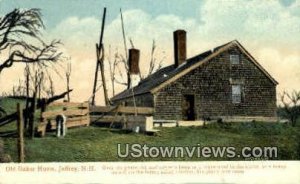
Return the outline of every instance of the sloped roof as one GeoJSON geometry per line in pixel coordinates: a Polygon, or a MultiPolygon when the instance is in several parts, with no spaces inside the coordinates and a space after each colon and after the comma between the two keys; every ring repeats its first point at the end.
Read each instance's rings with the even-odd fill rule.
{"type": "Polygon", "coordinates": [[[212,50],[209,50],[193,57],[188,59],[183,63],[176,68],[174,64],[163,68],[152,74],[145,79],[139,82],[139,84],[131,89],[127,89],[110,99],[114,101],[126,98],[131,97],[134,92],[134,95],[139,95],[152,92],[155,92],[162,87],[167,84],[174,81],[170,79],[176,78],[181,76],[179,74],[183,75],[193,69],[199,66],[210,59],[221,53],[228,48],[233,44],[239,46],[244,52],[244,53],[248,55],[253,62],[274,84],[278,84],[262,67],[242,46],[238,41],[234,40],[234,41],[229,42],[220,46],[216,47],[212,50]]]}

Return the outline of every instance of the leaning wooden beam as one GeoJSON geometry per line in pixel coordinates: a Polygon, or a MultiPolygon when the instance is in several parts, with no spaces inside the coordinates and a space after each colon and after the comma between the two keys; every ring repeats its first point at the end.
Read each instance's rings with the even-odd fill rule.
{"type": "Polygon", "coordinates": [[[18,136],[18,156],[19,162],[23,163],[25,159],[24,142],[24,134],[23,127],[24,129],[23,120],[23,113],[22,108],[19,102],[17,105],[17,116],[18,116],[17,120],[18,136]]]}
{"type": "MultiPolygon", "coordinates": [[[[103,45],[102,43],[104,31],[105,22],[106,12],[106,8],[104,8],[104,10],[102,20],[101,30],[99,44],[96,44],[96,48],[97,60],[95,74],[93,90],[92,97],[92,105],[95,105],[95,95],[97,87],[98,75],[98,71],[101,66],[100,61],[101,63],[100,58],[100,52],[102,51],[103,45]]],[[[106,102],[107,104],[107,100],[106,98],[106,102]]],[[[103,81],[103,76],[102,79],[103,81]]],[[[103,52],[102,54],[104,54],[103,52]]]]}
{"type": "Polygon", "coordinates": [[[105,102],[106,105],[110,105],[109,99],[108,96],[106,83],[104,67],[104,51],[102,43],[101,42],[100,48],[98,44],[96,44],[96,48],[98,49],[97,54],[99,64],[101,75],[102,82],[104,94],[105,102]],[[100,54],[102,55],[100,59],[100,54]]]}
{"type": "MultiPolygon", "coordinates": [[[[120,106],[118,110],[120,113],[131,114],[136,114],[134,113],[141,114],[149,115],[153,114],[154,111],[153,108],[149,107],[134,107],[124,106],[120,106]]],[[[108,113],[114,111],[112,110],[116,109],[116,106],[109,106],[111,107],[103,106],[91,106],[90,108],[90,112],[108,113]]]]}
{"type": "Polygon", "coordinates": [[[17,120],[17,113],[15,113],[17,112],[13,113],[2,118],[0,118],[0,127],[10,123],[16,120],[17,120]]]}

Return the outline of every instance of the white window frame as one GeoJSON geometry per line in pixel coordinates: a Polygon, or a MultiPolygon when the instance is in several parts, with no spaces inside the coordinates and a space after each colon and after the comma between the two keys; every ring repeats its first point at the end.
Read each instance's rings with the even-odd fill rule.
{"type": "Polygon", "coordinates": [[[230,57],[230,62],[232,65],[236,65],[240,64],[240,58],[238,54],[231,54],[230,57]]]}
{"type": "Polygon", "coordinates": [[[242,85],[238,84],[233,84],[231,88],[232,88],[232,92],[231,97],[233,105],[234,104],[238,104],[242,102],[243,89],[242,85]]]}

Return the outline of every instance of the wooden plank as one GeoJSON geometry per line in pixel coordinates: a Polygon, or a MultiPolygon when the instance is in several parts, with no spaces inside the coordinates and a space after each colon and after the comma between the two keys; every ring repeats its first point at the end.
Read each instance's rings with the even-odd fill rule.
{"type": "Polygon", "coordinates": [[[117,107],[115,106],[90,106],[89,108],[91,113],[92,112],[96,112],[105,113],[112,112],[112,111],[117,109],[117,107]]]}
{"type": "Polygon", "coordinates": [[[82,102],[84,103],[76,102],[54,102],[56,103],[52,103],[47,106],[50,107],[70,107],[68,108],[73,107],[83,107],[87,108],[89,106],[88,102],[82,102]]]}
{"type": "MultiPolygon", "coordinates": [[[[99,123],[103,122],[108,123],[108,122],[112,122],[114,120],[114,116],[110,115],[105,115],[107,116],[90,116],[90,121],[93,122],[101,122],[99,123]]],[[[121,122],[123,119],[123,117],[121,116],[117,116],[115,120],[115,122],[121,122]]]]}
{"type": "MultiPolygon", "coordinates": [[[[67,120],[66,125],[67,128],[81,126],[88,126],[90,122],[89,123],[89,118],[88,120],[85,116],[85,118],[79,119],[78,118],[72,119],[67,120]]],[[[50,122],[51,126],[51,130],[55,130],[56,128],[56,122],[55,120],[51,120],[50,122]]]]}
{"type": "MultiPolygon", "coordinates": [[[[149,115],[153,114],[154,111],[153,108],[149,107],[136,107],[136,110],[135,107],[125,106],[120,106],[118,109],[119,113],[131,114],[135,114],[135,111],[137,111],[137,114],[142,114],[149,115]]],[[[90,112],[99,112],[104,113],[113,112],[118,108],[115,106],[91,106],[90,108],[90,112]]]]}
{"type": "Polygon", "coordinates": [[[88,120],[84,120],[80,121],[75,121],[69,122],[65,125],[69,128],[72,127],[83,126],[87,126],[89,124],[88,120]]]}
{"type": "MultiPolygon", "coordinates": [[[[90,114],[89,113],[86,115],[88,123],[87,126],[89,126],[91,121],[90,120],[90,114]]],[[[90,112],[89,105],[87,108],[88,112],[90,112]]]]}
{"type": "Polygon", "coordinates": [[[153,108],[147,107],[135,107],[137,108],[133,107],[126,106],[122,106],[120,107],[119,108],[119,112],[122,113],[135,114],[136,111],[138,115],[139,114],[144,114],[148,115],[153,114],[153,108]]]}
{"type": "Polygon", "coordinates": [[[90,118],[87,116],[79,116],[77,117],[73,117],[67,118],[67,122],[78,121],[87,120],[90,118]]]}
{"type": "Polygon", "coordinates": [[[48,119],[55,118],[57,115],[62,114],[63,114],[68,117],[69,116],[81,116],[86,115],[90,112],[89,111],[88,109],[75,109],[75,110],[59,111],[49,111],[45,112],[42,114],[42,118],[48,119]]]}

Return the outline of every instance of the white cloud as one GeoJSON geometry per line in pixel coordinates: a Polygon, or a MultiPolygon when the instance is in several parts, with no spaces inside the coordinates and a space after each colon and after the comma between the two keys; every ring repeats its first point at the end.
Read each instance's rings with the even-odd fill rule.
{"type": "MultiPolygon", "coordinates": [[[[191,56],[205,50],[234,39],[240,40],[244,45],[258,60],[280,83],[280,89],[293,88],[298,88],[299,80],[300,56],[299,54],[282,53],[280,49],[286,46],[291,47],[300,41],[299,30],[300,17],[295,15],[295,9],[299,7],[299,3],[295,3],[288,7],[283,7],[278,1],[262,1],[255,0],[253,1],[224,1],[206,1],[200,9],[200,16],[184,19],[176,15],[169,14],[153,16],[141,10],[137,9],[130,10],[123,12],[126,35],[128,39],[132,39],[136,48],[141,49],[141,65],[145,65],[149,60],[151,45],[153,38],[157,43],[157,51],[166,51],[166,64],[170,64],[173,60],[172,32],[177,29],[185,29],[188,33],[188,55],[191,56]]],[[[78,62],[82,62],[77,67],[95,67],[89,62],[95,58],[94,53],[94,44],[97,42],[100,30],[100,20],[92,17],[81,19],[72,17],[65,20],[56,27],[55,35],[61,35],[66,41],[66,43],[76,50],[73,54],[82,59],[86,56],[85,60],[74,58],[78,62]],[[84,52],[81,57],[74,54],[77,52],[84,52]],[[88,66],[82,63],[90,63],[88,66]]],[[[105,46],[112,45],[112,48],[118,47],[119,51],[123,52],[123,42],[120,17],[116,17],[113,21],[106,25],[105,30],[105,46]]],[[[92,75],[91,71],[79,71],[92,75]]],[[[89,84],[85,84],[82,89],[86,88],[89,84]]],[[[291,49],[300,49],[299,46],[291,49]]]]}
{"type": "MultiPolygon", "coordinates": [[[[212,35],[216,38],[225,37],[229,37],[252,41],[253,39],[280,44],[289,42],[294,44],[300,42],[300,37],[298,36],[300,31],[300,17],[294,15],[296,4],[289,7],[285,7],[280,4],[279,1],[263,1],[254,0],[250,1],[207,1],[200,10],[201,18],[205,23],[203,27],[210,38],[212,35]],[[296,35],[293,37],[290,35],[296,35]]],[[[298,6],[298,12],[299,10],[299,4],[298,6]]]]}
{"type": "MultiPolygon", "coordinates": [[[[146,64],[149,60],[152,40],[156,39],[157,53],[161,56],[164,50],[166,54],[166,59],[165,64],[170,64],[173,60],[173,43],[172,32],[177,29],[186,29],[188,36],[188,56],[194,55],[206,50],[234,39],[238,39],[247,49],[280,83],[279,89],[300,89],[299,68],[300,70],[300,55],[298,51],[300,48],[300,12],[299,14],[300,0],[287,7],[282,6],[278,1],[263,1],[253,0],[251,1],[206,1],[199,10],[199,17],[183,18],[178,15],[170,14],[165,14],[154,16],[139,9],[128,10],[123,12],[125,28],[127,39],[132,38],[135,47],[141,49],[141,66],[142,70],[146,68],[146,64]]],[[[80,100],[86,100],[90,94],[92,87],[93,74],[95,66],[95,44],[99,39],[101,24],[99,18],[93,17],[80,18],[76,17],[69,17],[64,20],[53,29],[50,33],[53,38],[61,38],[68,52],[72,56],[73,68],[73,82],[76,83],[76,90],[73,94],[80,100]]],[[[112,52],[117,46],[119,51],[124,52],[120,15],[113,20],[106,24],[104,38],[106,53],[108,52],[108,45],[112,45],[112,52]]]]}
{"type": "Polygon", "coordinates": [[[258,51],[257,58],[259,61],[263,61],[264,62],[260,62],[279,83],[278,89],[279,91],[280,92],[285,90],[290,91],[295,89],[299,90],[300,78],[300,53],[286,53],[288,54],[283,53],[279,50],[272,48],[262,48],[262,49],[258,51]]]}
{"type": "Polygon", "coordinates": [[[61,38],[66,47],[72,50],[79,50],[82,52],[90,52],[94,47],[95,49],[95,41],[99,39],[100,26],[100,22],[97,18],[91,17],[80,19],[77,17],[69,17],[57,25],[54,30],[50,32],[53,38],[61,38]]]}

